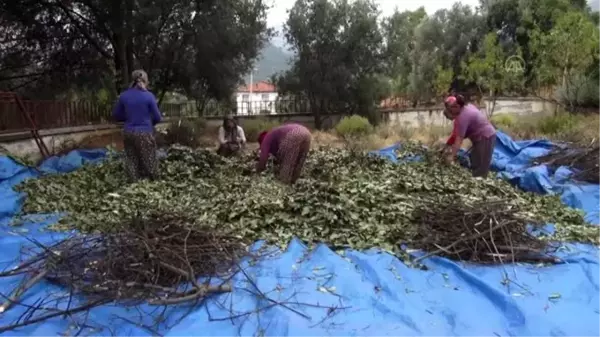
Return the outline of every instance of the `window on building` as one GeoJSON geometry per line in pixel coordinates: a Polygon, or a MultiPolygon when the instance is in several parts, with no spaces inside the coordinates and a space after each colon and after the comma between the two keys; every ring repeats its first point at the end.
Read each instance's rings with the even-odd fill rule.
{"type": "Polygon", "coordinates": [[[243,96],[242,94],[242,101],[244,102],[248,102],[249,100],[249,96],[248,94],[244,94],[243,96]]]}
{"type": "Polygon", "coordinates": [[[261,95],[261,99],[263,102],[267,102],[269,99],[269,95],[267,94],[263,94],[261,95]]]}

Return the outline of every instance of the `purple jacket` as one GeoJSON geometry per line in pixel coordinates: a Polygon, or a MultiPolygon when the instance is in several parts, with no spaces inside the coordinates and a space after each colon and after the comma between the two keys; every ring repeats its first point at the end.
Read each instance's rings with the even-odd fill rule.
{"type": "Polygon", "coordinates": [[[154,132],[154,126],[161,121],[161,116],[156,98],[151,92],[137,88],[131,88],[124,91],[119,97],[116,105],[113,111],[113,117],[116,121],[125,122],[124,131],[131,132],[154,132]]]}

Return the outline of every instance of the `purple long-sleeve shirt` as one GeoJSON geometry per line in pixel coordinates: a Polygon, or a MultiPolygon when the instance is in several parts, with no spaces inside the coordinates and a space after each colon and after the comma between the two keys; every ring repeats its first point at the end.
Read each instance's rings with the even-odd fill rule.
{"type": "Polygon", "coordinates": [[[276,156],[278,152],[280,143],[283,138],[289,131],[293,130],[298,127],[302,127],[304,126],[295,123],[291,123],[276,127],[270,130],[265,137],[262,142],[260,148],[260,154],[259,161],[257,165],[257,170],[264,170],[270,154],[276,156]]]}
{"type": "Polygon", "coordinates": [[[156,97],[149,91],[137,88],[131,88],[122,92],[113,111],[113,118],[117,121],[125,123],[124,130],[130,132],[154,132],[154,126],[161,121],[161,116],[156,97]]]}
{"type": "Polygon", "coordinates": [[[454,127],[452,135],[448,141],[449,144],[453,144],[458,136],[462,139],[469,138],[472,142],[493,136],[496,132],[496,130],[483,113],[475,106],[470,103],[462,108],[461,112],[456,118],[454,122],[454,127]]]}

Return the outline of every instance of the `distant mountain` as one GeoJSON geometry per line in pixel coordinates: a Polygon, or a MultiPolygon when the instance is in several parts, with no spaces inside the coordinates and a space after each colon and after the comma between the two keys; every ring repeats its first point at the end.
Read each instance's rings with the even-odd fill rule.
{"type": "MultiPolygon", "coordinates": [[[[268,43],[262,51],[260,56],[255,66],[255,71],[253,75],[253,81],[255,82],[269,79],[271,75],[286,70],[290,68],[289,62],[292,56],[291,53],[279,47],[272,43],[268,43]]],[[[245,78],[246,83],[250,83],[250,75],[248,74],[245,78]]]]}

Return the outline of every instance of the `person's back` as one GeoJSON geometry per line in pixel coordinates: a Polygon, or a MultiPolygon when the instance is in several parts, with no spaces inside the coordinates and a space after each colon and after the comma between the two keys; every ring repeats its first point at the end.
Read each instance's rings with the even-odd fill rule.
{"type": "Polygon", "coordinates": [[[131,132],[153,132],[154,125],[160,122],[161,118],[156,99],[154,95],[148,91],[134,87],[128,89],[121,94],[119,98],[119,102],[115,114],[115,119],[125,122],[124,131],[131,132]]]}
{"type": "Polygon", "coordinates": [[[464,138],[468,138],[473,141],[474,141],[493,136],[496,132],[495,129],[484,114],[475,106],[471,104],[468,104],[463,107],[461,112],[457,117],[458,130],[463,129],[464,133],[464,138]]]}
{"type": "Polygon", "coordinates": [[[259,160],[256,167],[258,172],[264,171],[268,158],[270,154],[274,155],[277,159],[279,163],[279,171],[278,175],[280,180],[285,183],[294,183],[298,178],[305,161],[307,155],[310,149],[311,139],[310,131],[305,127],[299,124],[291,123],[276,127],[267,132],[264,132],[259,135],[260,153],[259,160]]]}
{"type": "Polygon", "coordinates": [[[149,82],[147,73],[142,70],[136,70],[132,72],[132,83],[128,89],[121,93],[115,106],[113,113],[113,117],[117,121],[125,123],[123,133],[123,142],[125,153],[125,169],[132,183],[140,178],[145,178],[156,179],[158,172],[158,168],[156,156],[156,142],[154,136],[154,125],[160,122],[161,116],[156,98],[147,89],[149,82]]]}
{"type": "Polygon", "coordinates": [[[285,124],[275,127],[269,132],[265,138],[265,142],[267,145],[269,151],[268,152],[274,155],[276,155],[279,149],[280,142],[285,135],[290,131],[298,127],[300,125],[291,123],[289,124],[285,124]]]}

